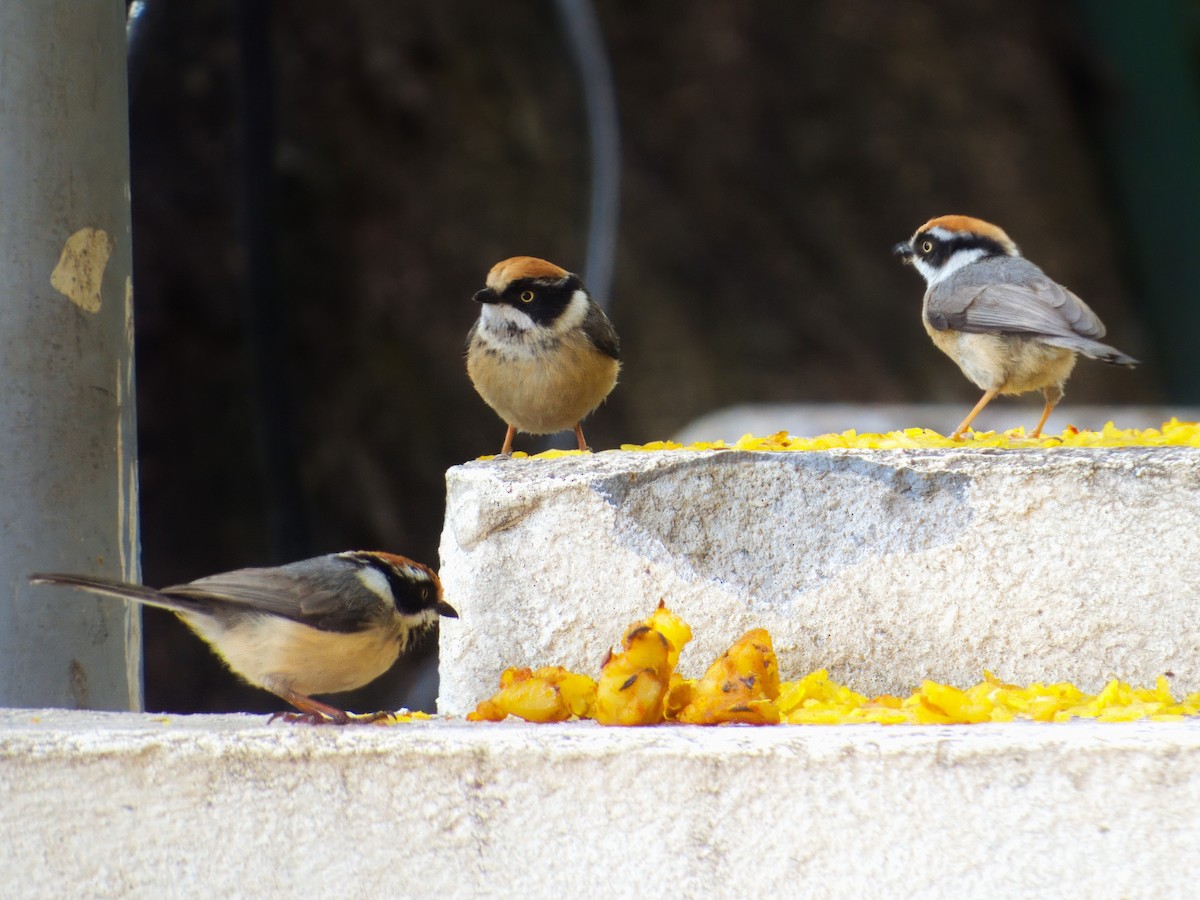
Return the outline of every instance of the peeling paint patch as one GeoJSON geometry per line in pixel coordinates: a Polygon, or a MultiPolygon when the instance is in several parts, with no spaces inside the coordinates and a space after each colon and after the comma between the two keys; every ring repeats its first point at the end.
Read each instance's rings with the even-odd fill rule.
{"type": "Polygon", "coordinates": [[[61,293],[86,312],[97,313],[101,306],[101,287],[103,275],[112,250],[112,241],[108,233],[101,229],[86,227],[71,235],[67,240],[50,278],[51,286],[61,293]]]}

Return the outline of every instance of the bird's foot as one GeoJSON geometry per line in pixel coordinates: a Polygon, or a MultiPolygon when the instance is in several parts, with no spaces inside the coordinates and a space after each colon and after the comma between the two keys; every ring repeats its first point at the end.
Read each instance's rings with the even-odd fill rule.
{"type": "Polygon", "coordinates": [[[277,712],[270,717],[268,724],[278,719],[293,724],[305,724],[313,726],[328,725],[344,726],[349,725],[365,725],[390,722],[395,719],[395,713],[388,711],[380,711],[366,714],[342,713],[341,717],[327,715],[319,712],[277,712]]]}
{"type": "Polygon", "coordinates": [[[350,716],[343,712],[340,717],[328,715],[324,713],[315,711],[311,712],[280,712],[273,713],[268,720],[269,725],[278,719],[291,724],[305,724],[313,726],[324,725],[345,725],[350,724],[352,720],[350,716]]]}

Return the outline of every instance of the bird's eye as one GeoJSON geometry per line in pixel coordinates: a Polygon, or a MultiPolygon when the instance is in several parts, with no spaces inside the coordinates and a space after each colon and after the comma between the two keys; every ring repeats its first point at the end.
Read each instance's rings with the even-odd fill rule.
{"type": "Polygon", "coordinates": [[[424,587],[420,589],[420,596],[422,601],[428,601],[429,597],[429,589],[424,587]]]}
{"type": "Polygon", "coordinates": [[[524,290],[520,295],[520,299],[525,303],[529,303],[533,301],[535,297],[535,293],[529,290],[524,290]]]}
{"type": "Polygon", "coordinates": [[[921,246],[921,251],[926,254],[930,253],[934,249],[934,245],[930,240],[925,240],[921,246]]]}

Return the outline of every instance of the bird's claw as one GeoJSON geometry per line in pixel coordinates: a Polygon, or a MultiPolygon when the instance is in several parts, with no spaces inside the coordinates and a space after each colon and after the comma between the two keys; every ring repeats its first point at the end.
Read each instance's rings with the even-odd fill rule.
{"type": "Polygon", "coordinates": [[[280,712],[273,713],[268,720],[269,725],[278,719],[291,724],[305,724],[314,726],[323,725],[344,725],[349,724],[351,720],[349,716],[344,713],[342,718],[331,716],[318,712],[280,712]]]}
{"type": "Polygon", "coordinates": [[[332,716],[319,712],[281,712],[273,713],[268,720],[268,725],[278,719],[291,724],[305,724],[313,726],[328,725],[343,726],[357,724],[372,724],[389,721],[395,719],[395,713],[388,711],[380,711],[365,714],[343,713],[339,716],[332,716]]]}

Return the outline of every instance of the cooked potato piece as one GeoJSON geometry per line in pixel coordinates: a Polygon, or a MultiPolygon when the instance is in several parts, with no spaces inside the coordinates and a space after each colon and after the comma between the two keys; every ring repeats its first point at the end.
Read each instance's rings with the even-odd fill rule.
{"type": "Polygon", "coordinates": [[[539,667],[534,676],[558,687],[562,701],[566,704],[571,715],[582,718],[593,718],[596,700],[597,684],[593,679],[585,675],[572,672],[562,667],[539,667]]]}
{"type": "Polygon", "coordinates": [[[679,712],[693,700],[695,684],[694,680],[686,679],[677,673],[673,673],[670,680],[667,698],[664,712],[667,719],[672,720],[677,719],[679,712]]]}
{"type": "Polygon", "coordinates": [[[744,635],[711,665],[703,677],[693,686],[691,700],[678,714],[678,721],[687,724],[718,724],[728,722],[752,724],[777,724],[780,720],[779,708],[774,702],[778,697],[780,688],[777,662],[769,633],[764,629],[754,629],[744,635]]]}
{"type": "Polygon", "coordinates": [[[600,724],[629,726],[656,724],[663,721],[665,701],[671,673],[669,661],[673,646],[662,633],[644,624],[632,628],[625,637],[623,650],[615,654],[610,653],[603,664],[597,687],[595,718],[600,724]]]}
{"type": "Polygon", "coordinates": [[[692,631],[689,625],[680,618],[677,614],[666,608],[664,602],[660,600],[658,607],[655,611],[643,624],[661,633],[671,643],[671,649],[668,655],[668,663],[672,670],[677,666],[679,656],[682,649],[692,638],[692,631]]]}
{"type": "Polygon", "coordinates": [[[561,667],[541,667],[534,673],[528,668],[511,668],[504,671],[500,678],[500,690],[492,697],[478,704],[476,710],[467,716],[468,721],[501,721],[510,714],[531,722],[550,722],[563,721],[574,716],[588,716],[594,707],[596,686],[592,679],[569,671],[561,667]]]}
{"type": "MultiPolygon", "coordinates": [[[[926,679],[910,696],[879,695],[872,699],[830,679],[828,670],[817,670],[799,680],[781,683],[770,634],[762,628],[747,632],[711,665],[699,682],[687,679],[674,671],[683,648],[692,638],[691,627],[661,602],[648,618],[630,627],[618,652],[608,652],[598,681],[558,666],[505,669],[500,678],[500,689],[466,717],[471,721],[501,721],[511,714],[532,722],[556,722],[574,718],[592,718],[604,725],[647,725],[670,721],[688,724],[910,724],[943,725],[1026,720],[1061,723],[1080,716],[1103,721],[1159,720],[1170,721],[1200,715],[1200,692],[1175,702],[1168,676],[1159,676],[1153,688],[1138,688],[1114,679],[1093,696],[1066,682],[1023,686],[1007,683],[985,669],[983,681],[965,690],[926,679]]],[[[774,435],[770,440],[783,441],[787,435],[774,435]]]]}
{"type": "Polygon", "coordinates": [[[602,724],[626,726],[656,724],[664,720],[667,695],[680,651],[692,637],[691,628],[661,602],[649,618],[631,627],[623,641],[623,649],[614,655],[610,650],[603,664],[597,687],[595,719],[602,724]]]}

